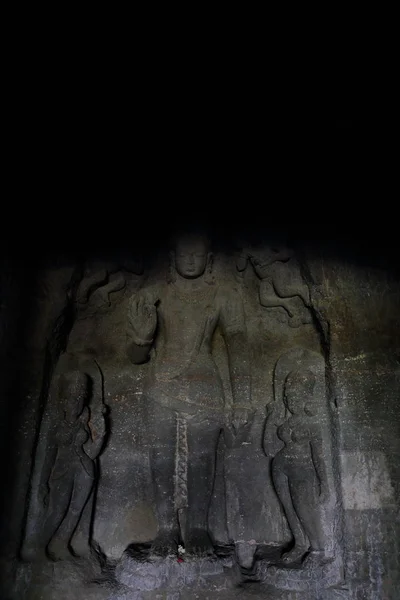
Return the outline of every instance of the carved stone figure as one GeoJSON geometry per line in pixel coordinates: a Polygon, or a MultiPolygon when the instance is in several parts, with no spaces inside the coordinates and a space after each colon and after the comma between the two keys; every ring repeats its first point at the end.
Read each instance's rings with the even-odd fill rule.
{"type": "Polygon", "coordinates": [[[259,296],[261,305],[267,308],[283,307],[289,318],[288,324],[292,327],[298,327],[302,324],[307,324],[313,322],[309,308],[311,303],[309,290],[302,278],[299,265],[292,249],[285,247],[276,248],[265,246],[257,246],[242,249],[238,254],[236,264],[238,275],[243,274],[249,261],[260,281],[259,296]]]}
{"type": "Polygon", "coordinates": [[[104,415],[106,408],[102,402],[93,403],[90,413],[87,403],[91,393],[91,380],[85,373],[77,371],[60,376],[60,396],[62,413],[56,428],[54,450],[47,455],[44,471],[49,473],[47,489],[42,491],[43,500],[48,509],[45,529],[51,536],[47,549],[48,555],[55,560],[66,558],[70,555],[72,537],[77,527],[83,511],[92,493],[97,475],[96,460],[102,449],[105,436],[105,424],[104,415]]]}
{"type": "Polygon", "coordinates": [[[106,263],[88,262],[85,267],[83,277],[78,287],[76,297],[77,306],[81,313],[87,312],[87,309],[92,309],[110,306],[110,294],[122,290],[126,285],[126,278],[127,274],[132,274],[141,275],[143,272],[143,267],[141,261],[130,261],[122,260],[106,263]],[[91,305],[89,308],[89,300],[91,305]]]}
{"type": "Polygon", "coordinates": [[[155,490],[159,530],[152,547],[153,552],[164,555],[171,551],[176,552],[178,542],[183,541],[186,552],[213,553],[213,547],[208,531],[208,512],[213,486],[217,441],[224,423],[224,394],[221,379],[212,355],[212,340],[217,327],[221,328],[228,354],[231,383],[234,401],[233,426],[237,434],[244,431],[249,420],[250,378],[246,332],[242,302],[239,295],[216,284],[212,277],[212,257],[206,240],[199,236],[187,236],[178,240],[171,257],[170,274],[166,283],[152,287],[132,298],[129,315],[128,350],[131,360],[138,365],[151,357],[145,390],[148,406],[150,459],[155,490]]]}
{"type": "Polygon", "coordinates": [[[294,547],[282,557],[285,564],[301,561],[309,550],[313,553],[325,558],[326,536],[320,507],[329,499],[329,489],[327,473],[324,460],[321,428],[315,417],[315,404],[313,396],[316,380],[314,373],[308,369],[292,370],[287,376],[284,385],[284,402],[286,410],[286,420],[278,429],[278,435],[285,445],[276,455],[272,462],[272,475],[275,488],[282,505],[294,538],[294,547]]]}

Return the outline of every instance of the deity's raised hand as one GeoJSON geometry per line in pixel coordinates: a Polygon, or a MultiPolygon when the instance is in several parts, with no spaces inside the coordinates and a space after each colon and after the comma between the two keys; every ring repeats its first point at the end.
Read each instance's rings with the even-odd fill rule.
{"type": "Polygon", "coordinates": [[[156,306],[146,301],[146,300],[143,296],[139,296],[132,299],[129,311],[129,321],[132,331],[138,342],[146,343],[150,343],[152,342],[157,325],[157,313],[156,306]]]}

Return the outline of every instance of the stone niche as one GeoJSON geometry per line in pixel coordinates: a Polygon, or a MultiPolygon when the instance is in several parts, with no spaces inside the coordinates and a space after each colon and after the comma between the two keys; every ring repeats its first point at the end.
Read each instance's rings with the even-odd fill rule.
{"type": "MultiPolygon", "coordinates": [[[[208,236],[188,233],[177,237],[155,257],[130,255],[47,266],[37,273],[36,288],[30,299],[32,320],[19,371],[21,404],[13,448],[14,492],[6,509],[3,596],[7,600],[163,600],[256,598],[298,600],[396,600],[399,587],[399,506],[400,456],[399,423],[400,377],[400,281],[390,271],[350,262],[274,240],[237,240],[229,247],[216,249],[208,236]]],[[[11,279],[5,298],[14,296],[11,279]]]]}

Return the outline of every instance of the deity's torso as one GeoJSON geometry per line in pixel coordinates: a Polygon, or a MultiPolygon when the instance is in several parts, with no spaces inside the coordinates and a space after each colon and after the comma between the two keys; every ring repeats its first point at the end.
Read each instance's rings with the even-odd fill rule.
{"type": "Polygon", "coordinates": [[[57,444],[58,442],[56,461],[52,472],[51,479],[56,480],[62,478],[68,473],[72,473],[83,468],[90,477],[93,477],[93,463],[84,450],[84,444],[89,441],[90,435],[87,424],[87,410],[73,425],[63,421],[57,434],[57,444]]]}
{"type": "Polygon", "coordinates": [[[307,421],[307,417],[292,416],[278,428],[278,437],[286,444],[274,458],[276,465],[279,463],[287,469],[293,464],[297,475],[310,467],[314,469],[312,460],[311,447],[310,443],[312,434],[311,427],[307,421]],[[299,473],[299,466],[301,468],[299,473]]]}
{"type": "Polygon", "coordinates": [[[205,283],[200,289],[187,292],[172,283],[150,289],[145,293],[146,301],[157,305],[158,324],[156,337],[152,353],[150,374],[148,378],[146,391],[155,401],[177,410],[188,411],[193,407],[222,411],[224,407],[224,398],[222,385],[219,373],[211,353],[211,342],[220,317],[222,306],[222,297],[220,287],[205,283]]]}

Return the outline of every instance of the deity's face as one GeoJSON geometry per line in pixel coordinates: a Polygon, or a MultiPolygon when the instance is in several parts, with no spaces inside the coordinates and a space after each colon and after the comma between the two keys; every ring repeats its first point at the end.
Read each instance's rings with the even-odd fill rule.
{"type": "Polygon", "coordinates": [[[178,274],[187,279],[194,279],[199,277],[204,274],[207,264],[209,256],[206,240],[196,237],[187,237],[178,241],[175,248],[175,266],[178,274]]]}
{"type": "Polygon", "coordinates": [[[306,402],[306,398],[302,397],[299,391],[290,388],[286,388],[284,395],[284,402],[288,410],[294,415],[301,414],[304,410],[304,406],[306,402]]]}
{"type": "Polygon", "coordinates": [[[289,411],[294,415],[305,413],[305,407],[309,402],[312,396],[315,380],[312,373],[308,374],[291,373],[286,380],[284,391],[284,402],[289,411]]]}

